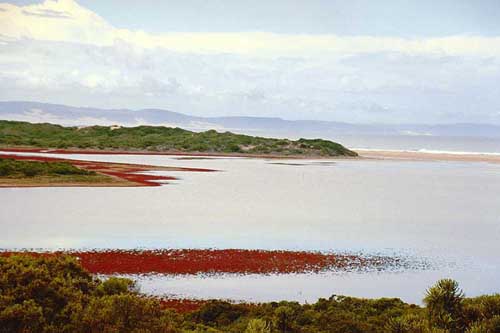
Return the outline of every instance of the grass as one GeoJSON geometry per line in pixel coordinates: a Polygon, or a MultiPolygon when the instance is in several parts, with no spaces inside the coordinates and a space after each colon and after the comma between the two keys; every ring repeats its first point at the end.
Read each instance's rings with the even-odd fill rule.
{"type": "Polygon", "coordinates": [[[142,150],[156,152],[187,152],[272,155],[295,156],[357,156],[356,153],[335,142],[319,139],[303,139],[295,140],[268,138],[236,134],[229,132],[222,133],[212,130],[198,133],[178,128],[172,128],[160,126],[142,126],[126,128],[125,127],[113,129],[105,126],[93,126],[81,128],[75,127],[67,127],[51,124],[34,124],[26,122],[8,121],[0,121],[0,146],[9,147],[28,147],[70,149],[70,148],[112,150],[142,150]]]}

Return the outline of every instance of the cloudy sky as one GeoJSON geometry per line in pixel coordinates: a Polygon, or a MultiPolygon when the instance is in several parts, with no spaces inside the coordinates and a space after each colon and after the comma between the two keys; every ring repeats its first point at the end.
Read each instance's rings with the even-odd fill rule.
{"type": "Polygon", "coordinates": [[[98,1],[48,0],[43,2],[33,1],[15,1],[0,4],[0,100],[27,100],[107,108],[162,108],[198,116],[231,115],[276,116],[288,119],[312,119],[367,123],[445,123],[468,122],[500,124],[500,0],[394,0],[390,1],[354,0],[346,1],[324,0],[258,0],[250,1],[222,0],[136,1],[114,0],[98,1]]]}

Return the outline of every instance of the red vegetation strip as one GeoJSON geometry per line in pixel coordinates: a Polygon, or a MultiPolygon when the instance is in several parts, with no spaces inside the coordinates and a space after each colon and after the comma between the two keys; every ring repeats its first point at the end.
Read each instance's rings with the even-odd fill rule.
{"type": "Polygon", "coordinates": [[[211,301],[204,300],[182,299],[160,299],[160,304],[163,309],[173,309],[180,313],[184,313],[193,312],[198,310],[204,305],[209,303],[211,301]]]}
{"type": "MultiPolygon", "coordinates": [[[[161,170],[162,167],[144,165],[117,163],[108,162],[86,161],[70,159],[64,159],[41,156],[24,156],[12,154],[6,155],[0,154],[0,158],[32,161],[51,162],[67,162],[73,165],[87,170],[91,170],[103,174],[120,178],[142,186],[161,186],[161,184],[155,181],[168,180],[174,180],[177,178],[170,176],[162,176],[141,174],[137,174],[137,172],[141,172],[155,170],[161,170]]],[[[173,167],[168,169],[172,171],[199,172],[211,172],[217,170],[198,168],[193,168],[173,167]]]]}
{"type": "Polygon", "coordinates": [[[121,250],[77,252],[52,252],[48,253],[32,252],[4,252],[0,255],[24,254],[38,256],[46,256],[67,254],[79,258],[82,266],[92,273],[101,274],[147,274],[151,273],[176,274],[223,273],[258,274],[316,272],[334,269],[348,270],[371,267],[376,268],[382,268],[391,265],[397,264],[398,259],[389,257],[365,257],[353,255],[337,254],[328,254],[317,252],[293,251],[275,251],[235,249],[219,250],[183,249],[165,249],[163,250],[121,250]]]}

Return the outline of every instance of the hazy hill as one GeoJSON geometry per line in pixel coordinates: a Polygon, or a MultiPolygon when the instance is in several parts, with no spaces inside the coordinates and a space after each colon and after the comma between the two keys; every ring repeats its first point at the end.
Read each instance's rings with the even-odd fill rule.
{"type": "Polygon", "coordinates": [[[0,102],[0,119],[36,122],[47,122],[65,125],[111,125],[116,124],[128,126],[147,125],[160,125],[183,128],[195,131],[200,131],[212,129],[242,133],[273,136],[300,137],[330,137],[346,135],[398,135],[421,136],[467,136],[500,137],[500,126],[481,124],[453,124],[431,125],[409,124],[397,125],[375,124],[355,124],[327,121],[301,120],[288,120],[270,117],[198,117],[161,109],[143,109],[139,110],[119,109],[105,109],[76,107],[54,104],[31,102],[15,101],[13,102],[0,102]]]}

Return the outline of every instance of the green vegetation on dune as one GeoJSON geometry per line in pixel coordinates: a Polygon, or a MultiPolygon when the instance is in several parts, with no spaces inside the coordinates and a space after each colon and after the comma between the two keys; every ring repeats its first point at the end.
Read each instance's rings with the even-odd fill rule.
{"type": "Polygon", "coordinates": [[[490,295],[466,299],[455,281],[446,278],[427,290],[424,300],[425,307],[408,304],[394,298],[366,299],[338,296],[322,299],[313,304],[301,304],[294,302],[275,302],[259,304],[233,304],[221,301],[210,301],[194,312],[185,314],[162,308],[159,300],[141,295],[132,281],[113,277],[105,281],[99,280],[83,270],[75,258],[65,257],[34,258],[25,256],[0,257],[0,333],[63,332],[135,333],[144,332],[187,333],[225,333],[229,332],[256,333],[426,333],[500,333],[500,295],[490,295]]]}
{"type": "Polygon", "coordinates": [[[94,126],[81,128],[75,127],[66,127],[50,124],[33,124],[25,122],[7,121],[0,121],[0,146],[9,147],[18,146],[48,148],[69,148],[115,150],[143,150],[165,152],[169,151],[219,153],[258,154],[321,156],[357,156],[356,153],[335,142],[319,139],[303,139],[295,140],[267,138],[236,134],[228,132],[220,133],[213,130],[198,133],[182,129],[157,126],[119,127],[94,126]]]}
{"type": "Polygon", "coordinates": [[[89,176],[97,174],[94,172],[78,168],[66,162],[51,162],[29,161],[24,161],[7,158],[0,158],[0,177],[5,177],[20,178],[40,176],[52,176],[75,175],[89,176]]]}

